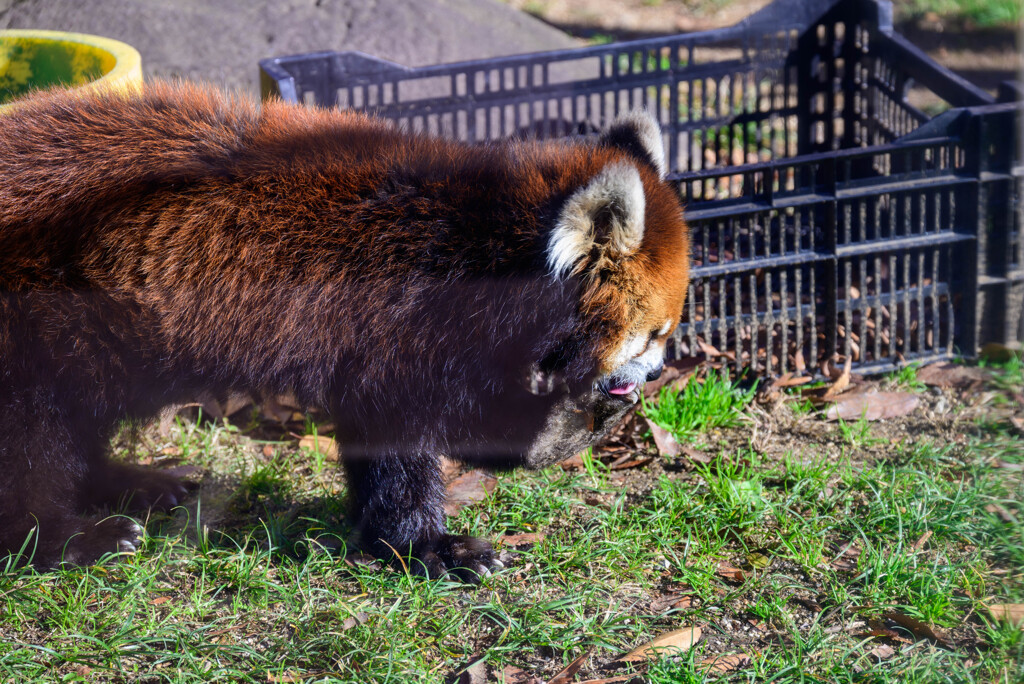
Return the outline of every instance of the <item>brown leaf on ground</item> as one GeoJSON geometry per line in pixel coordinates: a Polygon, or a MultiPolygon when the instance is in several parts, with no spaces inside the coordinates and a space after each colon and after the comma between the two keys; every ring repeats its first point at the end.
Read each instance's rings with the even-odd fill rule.
{"type": "Polygon", "coordinates": [[[1012,524],[1016,522],[1015,516],[1002,506],[998,504],[993,503],[985,506],[984,509],[985,511],[996,515],[1004,522],[1012,524]]]}
{"type": "Polygon", "coordinates": [[[944,362],[924,366],[917,371],[917,381],[932,387],[965,389],[984,382],[990,377],[989,371],[975,366],[967,366],[944,362]]]}
{"type": "Polygon", "coordinates": [[[610,470],[624,470],[643,466],[652,462],[655,458],[650,456],[637,458],[631,458],[631,454],[625,454],[608,465],[610,470]]]}
{"type": "Polygon", "coordinates": [[[741,569],[734,566],[726,561],[721,561],[716,570],[716,574],[725,579],[731,581],[741,583],[745,581],[748,575],[741,569]]]}
{"type": "Polygon", "coordinates": [[[569,684],[591,655],[592,649],[587,648],[581,655],[576,658],[563,670],[549,680],[547,684],[569,684]]]}
{"type": "Polygon", "coordinates": [[[842,548],[838,553],[835,559],[831,560],[831,565],[834,569],[842,571],[852,571],[857,569],[857,562],[860,555],[860,550],[854,547],[854,542],[851,541],[842,548]]]}
{"type": "Polygon", "coordinates": [[[1024,464],[1015,463],[1011,463],[1001,459],[993,459],[992,465],[997,468],[1012,470],[1017,471],[1024,471],[1024,464]]]}
{"type": "Polygon", "coordinates": [[[613,684],[622,682],[626,682],[637,679],[637,675],[620,675],[608,678],[592,679],[576,683],[579,684],[613,684]]]}
{"type": "Polygon", "coordinates": [[[832,386],[828,388],[824,395],[824,399],[831,399],[835,397],[845,390],[849,386],[851,377],[852,357],[847,358],[841,373],[834,380],[832,386]]]}
{"type": "Polygon", "coordinates": [[[1024,631],[1024,604],[995,604],[987,606],[988,611],[994,620],[1018,626],[1024,631]]]}
{"type": "Polygon", "coordinates": [[[924,546],[933,534],[934,533],[930,530],[925,531],[911,547],[912,552],[919,552],[924,546]]]}
{"type": "Polygon", "coordinates": [[[889,639],[909,644],[914,642],[886,625],[883,619],[876,618],[869,618],[867,621],[868,629],[857,633],[857,638],[865,638],[872,637],[889,639]]]}
{"type": "Polygon", "coordinates": [[[670,593],[656,598],[651,601],[650,606],[651,612],[658,614],[665,612],[672,609],[687,609],[693,606],[694,598],[694,594],[682,593],[670,593]]]}
{"type": "Polygon", "coordinates": [[[440,458],[440,467],[443,481],[447,483],[455,479],[462,472],[462,464],[457,461],[445,457],[440,458]]]}
{"type": "Polygon", "coordinates": [[[656,658],[659,651],[667,649],[676,649],[681,652],[685,652],[700,640],[702,630],[698,627],[685,627],[661,635],[617,659],[620,662],[635,662],[649,660],[656,658]]]}
{"type": "Polygon", "coordinates": [[[722,655],[704,659],[698,665],[699,668],[706,670],[706,672],[716,674],[725,674],[747,666],[751,663],[752,658],[748,655],[744,653],[739,653],[728,655],[722,655]]]}
{"type": "Polygon", "coordinates": [[[280,397],[270,396],[263,399],[261,406],[261,415],[264,419],[281,423],[287,422],[294,411],[292,407],[283,405],[280,401],[280,397]]]}
{"type": "Polygon", "coordinates": [[[705,453],[687,446],[680,445],[681,453],[685,455],[689,460],[696,463],[707,464],[711,462],[713,458],[705,453]]]}
{"type": "Polygon", "coordinates": [[[350,616],[343,621],[341,627],[343,631],[346,630],[351,629],[366,622],[369,618],[368,614],[364,612],[359,612],[354,616],[350,616]]]}
{"type": "Polygon", "coordinates": [[[287,671],[280,674],[268,673],[267,676],[267,682],[274,684],[291,684],[303,681],[303,676],[292,671],[287,671]]]}
{"type": "Polygon", "coordinates": [[[799,376],[789,372],[774,380],[770,385],[771,388],[778,389],[798,386],[812,382],[814,378],[810,376],[799,376]]]}
{"type": "Polygon", "coordinates": [[[544,684],[542,680],[515,666],[506,664],[500,672],[495,672],[493,676],[496,684],[544,684]]]}
{"type": "Polygon", "coordinates": [[[674,457],[680,453],[680,446],[672,434],[646,417],[645,420],[650,430],[659,454],[664,457],[674,457]]]}
{"type": "Polygon", "coordinates": [[[479,470],[472,470],[458,477],[448,485],[445,512],[449,516],[453,515],[466,505],[484,500],[488,494],[494,490],[497,482],[496,478],[479,470]]]}
{"type": "Polygon", "coordinates": [[[328,461],[337,461],[339,456],[339,450],[336,442],[333,438],[322,435],[316,435],[306,434],[299,441],[299,448],[306,449],[323,454],[328,461]]]}
{"type": "Polygon", "coordinates": [[[944,632],[925,623],[917,619],[897,611],[889,611],[883,614],[883,617],[896,623],[908,630],[918,639],[927,639],[938,645],[948,649],[953,648],[944,632]]]}
{"type": "Polygon", "coordinates": [[[649,399],[656,398],[662,388],[668,386],[672,389],[678,389],[684,386],[703,361],[694,357],[688,357],[683,359],[666,362],[661,376],[656,380],[646,383],[643,389],[644,395],[649,399]]]}
{"type": "Polygon", "coordinates": [[[862,418],[871,421],[895,418],[910,415],[920,404],[920,399],[916,394],[905,392],[874,392],[870,393],[846,395],[833,399],[833,403],[828,409],[825,416],[828,421],[844,420],[858,420],[862,418]]]}
{"type": "Polygon", "coordinates": [[[519,533],[502,536],[498,541],[500,545],[514,547],[530,545],[538,543],[546,538],[545,533],[519,533]]]}
{"type": "Polygon", "coordinates": [[[887,660],[888,659],[895,655],[895,650],[890,646],[886,644],[882,644],[877,646],[869,651],[868,655],[873,657],[879,661],[887,660]]]}
{"type": "Polygon", "coordinates": [[[578,453],[560,462],[559,465],[562,469],[567,471],[574,470],[582,470],[584,466],[581,453],[578,453]]]}

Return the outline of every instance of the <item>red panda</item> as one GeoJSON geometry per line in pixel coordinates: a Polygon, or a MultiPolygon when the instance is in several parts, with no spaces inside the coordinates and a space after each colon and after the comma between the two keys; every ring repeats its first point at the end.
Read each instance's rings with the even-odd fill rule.
{"type": "Polygon", "coordinates": [[[432,577],[451,571],[469,578],[498,564],[490,544],[446,531],[439,456],[492,467],[544,466],[590,444],[635,401],[644,382],[660,373],[666,340],[679,323],[688,276],[688,235],[678,195],[664,179],[666,163],[658,124],[643,111],[624,115],[595,139],[542,143],[519,140],[472,145],[405,132],[362,114],[235,99],[196,85],[153,83],[134,96],[56,91],[37,94],[0,119],[0,551],[17,552],[27,541],[37,567],[92,563],[105,553],[137,550],[141,528],[126,517],[96,517],[88,511],[129,499],[135,508],[174,507],[187,495],[180,482],[164,474],[108,460],[104,453],[119,421],[151,417],[163,407],[211,392],[293,393],[302,403],[328,410],[336,425],[360,544],[384,556],[410,552],[419,571],[432,577]]]}

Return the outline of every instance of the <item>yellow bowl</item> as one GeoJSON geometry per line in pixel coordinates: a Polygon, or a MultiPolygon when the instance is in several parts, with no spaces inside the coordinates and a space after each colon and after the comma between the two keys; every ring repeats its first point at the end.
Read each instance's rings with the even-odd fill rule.
{"type": "Polygon", "coordinates": [[[136,49],[122,42],[93,35],[54,31],[9,29],[0,31],[0,113],[16,104],[11,102],[36,89],[59,85],[124,92],[138,91],[142,83],[141,57],[136,49]]]}

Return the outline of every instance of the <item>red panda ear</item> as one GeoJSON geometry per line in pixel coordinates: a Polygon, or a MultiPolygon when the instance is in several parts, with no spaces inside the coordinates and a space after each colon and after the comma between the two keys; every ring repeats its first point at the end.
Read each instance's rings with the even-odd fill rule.
{"type": "Polygon", "coordinates": [[[612,162],[592,178],[590,182],[570,196],[562,208],[548,241],[547,260],[549,268],[558,277],[576,274],[587,268],[600,268],[636,252],[641,243],[644,230],[645,197],[643,185],[637,168],[629,162],[612,162]]]}
{"type": "Polygon", "coordinates": [[[638,159],[652,165],[662,179],[668,170],[660,125],[651,113],[643,109],[637,109],[618,116],[601,136],[600,140],[602,144],[620,149],[629,153],[638,159]]]}

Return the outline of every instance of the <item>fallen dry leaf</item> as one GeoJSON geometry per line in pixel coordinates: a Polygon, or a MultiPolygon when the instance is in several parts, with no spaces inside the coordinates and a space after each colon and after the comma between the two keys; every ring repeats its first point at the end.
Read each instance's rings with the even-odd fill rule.
{"type": "Polygon", "coordinates": [[[917,381],[932,387],[966,389],[984,381],[990,377],[989,373],[984,369],[974,366],[966,366],[945,362],[924,366],[917,371],[917,381]]]}
{"type": "Polygon", "coordinates": [[[995,620],[1019,626],[1024,631],[1024,604],[994,604],[987,607],[990,614],[995,620]]]}
{"type": "Polygon", "coordinates": [[[513,547],[524,546],[530,544],[535,544],[545,539],[546,535],[543,533],[518,533],[514,534],[506,535],[499,540],[500,545],[513,547]]]}
{"type": "Polygon", "coordinates": [[[1017,471],[1024,471],[1024,464],[1015,463],[1011,463],[1001,459],[993,459],[992,465],[997,468],[1012,470],[1017,471]]]}
{"type": "Polygon", "coordinates": [[[824,394],[824,399],[831,399],[841,393],[849,386],[850,382],[852,361],[852,357],[848,357],[840,374],[834,381],[832,385],[824,394]]]}
{"type": "Polygon", "coordinates": [[[280,674],[267,673],[267,682],[274,684],[291,684],[302,681],[302,676],[292,671],[287,671],[280,674]]]}
{"type": "Polygon", "coordinates": [[[874,392],[870,393],[846,395],[835,398],[825,414],[826,419],[830,421],[843,420],[849,421],[863,419],[870,421],[876,421],[904,416],[913,412],[920,405],[920,399],[917,395],[906,392],[874,392]]]}
{"type": "Polygon", "coordinates": [[[708,673],[721,674],[728,673],[749,665],[751,661],[751,657],[744,653],[739,653],[730,655],[718,656],[704,659],[699,663],[698,667],[705,669],[708,673]]]}
{"type": "Polygon", "coordinates": [[[519,668],[512,665],[507,665],[499,672],[495,672],[494,675],[496,684],[543,684],[543,680],[540,679],[519,668]]]}
{"type": "Polygon", "coordinates": [[[636,675],[621,675],[608,678],[592,679],[576,683],[578,684],[611,684],[630,681],[636,679],[636,675]]]}
{"type": "Polygon", "coordinates": [[[693,356],[679,360],[666,362],[661,376],[656,380],[646,383],[643,389],[645,397],[652,399],[657,397],[662,388],[678,389],[684,386],[702,362],[693,356]]]}
{"type": "Polygon", "coordinates": [[[488,494],[494,490],[497,482],[496,478],[479,470],[472,470],[458,477],[449,484],[445,511],[448,516],[453,515],[466,505],[484,500],[488,494]]]}
{"type": "Polygon", "coordinates": [[[290,419],[293,412],[293,408],[282,404],[277,397],[270,396],[265,398],[261,404],[261,415],[264,419],[281,423],[285,423],[290,419]]]}
{"type": "Polygon", "coordinates": [[[879,661],[886,660],[895,655],[895,650],[890,646],[886,644],[881,644],[869,651],[869,655],[875,658],[879,661]]]}
{"type": "Polygon", "coordinates": [[[857,569],[858,561],[860,554],[860,550],[854,547],[854,542],[850,541],[838,553],[836,557],[831,561],[831,565],[834,569],[842,571],[852,571],[857,569]]]}
{"type": "Polygon", "coordinates": [[[793,373],[787,373],[776,379],[771,383],[770,387],[778,389],[798,386],[812,382],[814,378],[810,376],[794,376],[793,373]]]}
{"type": "Polygon", "coordinates": [[[927,530],[919,537],[917,541],[912,545],[911,550],[915,552],[919,552],[924,546],[933,534],[932,530],[927,530]]]}
{"type": "Polygon", "coordinates": [[[672,609],[687,609],[693,606],[694,595],[681,593],[671,593],[654,599],[650,602],[650,610],[654,613],[662,613],[672,609]]]}
{"type": "Polygon", "coordinates": [[[624,470],[642,466],[650,463],[655,459],[652,457],[630,458],[630,454],[627,454],[614,461],[608,466],[610,470],[624,470]]]}
{"type": "Polygon", "coordinates": [[[575,659],[562,671],[549,680],[547,684],[569,684],[590,656],[592,649],[586,649],[582,654],[575,659]]]}
{"type": "Polygon", "coordinates": [[[913,633],[916,638],[921,639],[927,639],[950,650],[952,646],[944,633],[928,624],[897,611],[889,611],[883,614],[883,617],[896,623],[913,633]]]}
{"type": "Polygon", "coordinates": [[[1016,518],[1005,508],[998,504],[993,503],[985,506],[984,509],[985,511],[996,515],[1004,522],[1012,524],[1016,522],[1016,518]]]}
{"type": "Polygon", "coordinates": [[[369,618],[368,614],[364,612],[360,612],[353,616],[349,617],[344,620],[342,624],[342,630],[348,630],[365,623],[369,618]]]}
{"type": "Polygon", "coordinates": [[[681,453],[685,455],[689,460],[696,463],[707,464],[711,462],[713,458],[705,453],[689,447],[680,445],[681,453]]]}
{"type": "Polygon", "coordinates": [[[699,641],[702,631],[699,627],[685,627],[661,635],[617,659],[621,662],[634,662],[655,659],[658,654],[659,650],[670,649],[677,649],[681,652],[688,650],[699,641]]]}
{"type": "Polygon", "coordinates": [[[148,604],[155,606],[163,604],[169,602],[171,599],[171,597],[166,596],[163,596],[152,599],[148,604]]]}
{"type": "Polygon", "coordinates": [[[89,676],[92,671],[90,667],[86,665],[82,664],[75,664],[72,669],[77,675],[84,678],[89,676]]]}
{"type": "Polygon", "coordinates": [[[795,354],[794,359],[794,368],[799,374],[803,374],[806,369],[806,365],[803,354],[802,349],[798,349],[795,354]]]}
{"type": "Polygon", "coordinates": [[[740,569],[725,561],[719,563],[716,573],[721,577],[727,580],[741,583],[745,581],[748,575],[741,569],[740,569]]]}
{"type": "Polygon", "coordinates": [[[322,435],[316,435],[308,434],[301,437],[299,444],[300,449],[306,449],[323,454],[328,461],[337,461],[339,456],[339,451],[336,441],[332,438],[322,435]]]}
{"type": "Polygon", "coordinates": [[[674,457],[680,453],[681,447],[672,434],[646,417],[645,420],[650,430],[659,454],[664,457],[674,457]]]}
{"type": "Polygon", "coordinates": [[[581,454],[577,453],[571,457],[560,462],[559,465],[562,469],[567,471],[572,470],[582,470],[584,466],[581,454]]]}

